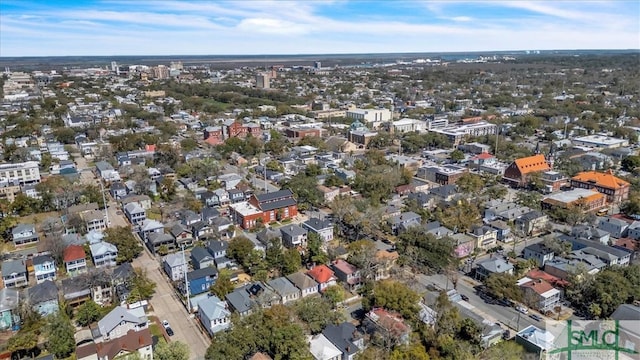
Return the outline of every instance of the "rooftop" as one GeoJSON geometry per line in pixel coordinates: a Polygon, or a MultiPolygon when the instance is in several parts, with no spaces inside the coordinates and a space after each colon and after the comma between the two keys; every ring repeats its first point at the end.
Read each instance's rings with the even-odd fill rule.
{"type": "Polygon", "coordinates": [[[571,179],[571,180],[582,182],[592,183],[595,185],[611,189],[617,189],[629,186],[629,183],[625,181],[614,176],[612,171],[608,170],[607,172],[588,171],[579,173],[571,179]]]}
{"type": "Polygon", "coordinates": [[[517,159],[514,161],[516,165],[522,174],[526,174],[530,173],[550,170],[550,167],[543,154],[538,154],[533,156],[517,159]]]}

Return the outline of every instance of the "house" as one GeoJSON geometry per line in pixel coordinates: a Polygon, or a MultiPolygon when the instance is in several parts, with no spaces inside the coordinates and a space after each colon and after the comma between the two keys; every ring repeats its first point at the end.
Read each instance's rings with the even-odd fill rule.
{"type": "Polygon", "coordinates": [[[169,252],[173,251],[177,248],[175,239],[172,235],[162,232],[151,232],[147,237],[146,244],[149,249],[155,254],[162,252],[161,249],[163,246],[169,252]]]}
{"type": "Polygon", "coordinates": [[[76,307],[91,299],[92,292],[87,280],[90,274],[86,273],[73,278],[69,278],[61,280],[61,289],[65,303],[72,308],[76,307]]]}
{"type": "Polygon", "coordinates": [[[325,264],[316,266],[307,272],[307,275],[318,283],[318,291],[321,292],[325,289],[330,286],[336,285],[336,278],[333,271],[327,266],[325,264]]]}
{"type": "Polygon", "coordinates": [[[84,221],[86,231],[100,231],[106,229],[108,224],[107,225],[106,216],[104,212],[97,210],[86,210],[88,211],[83,211],[79,213],[80,218],[84,221]]]}
{"type": "Polygon", "coordinates": [[[595,171],[582,172],[573,177],[570,182],[573,188],[589,189],[597,191],[605,195],[608,203],[619,205],[629,197],[630,183],[614,176],[612,170],[609,170],[603,173],[595,171]]]}
{"type": "Polygon", "coordinates": [[[231,190],[236,188],[236,187],[243,179],[240,175],[233,173],[229,173],[231,174],[223,174],[219,176],[218,177],[218,181],[222,185],[223,185],[225,190],[231,190]]]}
{"type": "Polygon", "coordinates": [[[231,313],[227,308],[226,302],[221,300],[215,296],[211,296],[198,302],[198,309],[197,316],[203,326],[207,331],[210,336],[230,328],[231,324],[231,313]]]}
{"type": "Polygon", "coordinates": [[[587,273],[592,275],[598,273],[606,265],[602,262],[597,260],[597,258],[593,259],[570,259],[556,258],[546,262],[545,261],[544,272],[563,280],[567,280],[576,273],[577,270],[582,269],[587,273]]]}
{"type": "Polygon", "coordinates": [[[113,266],[117,265],[118,250],[116,246],[105,241],[101,241],[89,245],[92,256],[93,262],[96,268],[108,266],[113,266]]]}
{"type": "Polygon", "coordinates": [[[146,217],[146,212],[138,202],[132,202],[125,205],[123,209],[125,215],[131,224],[135,226],[140,224],[144,222],[147,218],[146,217]]]}
{"type": "Polygon", "coordinates": [[[286,304],[292,301],[298,300],[300,297],[300,291],[285,277],[281,277],[270,280],[267,284],[280,298],[280,304],[286,304]]]}
{"type": "Polygon", "coordinates": [[[131,263],[126,262],[121,264],[114,268],[111,274],[111,283],[114,289],[116,295],[120,302],[126,301],[128,297],[132,287],[132,281],[136,275],[136,274],[131,263]]]}
{"type": "Polygon", "coordinates": [[[517,231],[521,234],[528,236],[534,236],[542,233],[545,229],[548,223],[548,216],[537,210],[533,210],[522,215],[515,219],[514,223],[517,231]]]}
{"type": "Polygon", "coordinates": [[[395,265],[400,255],[395,251],[382,250],[378,250],[375,255],[375,272],[374,279],[376,281],[389,278],[391,275],[391,270],[395,265]]]}
{"type": "Polygon", "coordinates": [[[487,250],[497,245],[497,231],[491,227],[486,225],[473,225],[468,235],[475,239],[475,248],[487,250]]]}
{"type": "Polygon", "coordinates": [[[161,222],[154,220],[148,219],[144,219],[139,225],[139,232],[140,236],[143,240],[147,240],[149,235],[154,232],[160,233],[164,232],[164,226],[161,222]]]}
{"type": "Polygon", "coordinates": [[[577,208],[581,209],[584,213],[596,211],[606,206],[606,196],[594,190],[576,188],[571,190],[558,193],[543,198],[541,205],[543,209],[563,208],[566,209],[577,208]]]}
{"type": "Polygon", "coordinates": [[[502,273],[513,274],[514,270],[513,264],[512,265],[501,258],[490,258],[485,260],[478,263],[475,274],[475,278],[482,281],[491,275],[497,273],[502,273]]]}
{"type": "Polygon", "coordinates": [[[425,192],[419,191],[416,192],[408,194],[407,201],[415,201],[416,205],[421,208],[425,209],[435,205],[435,200],[434,196],[425,192]]]}
{"type": "Polygon", "coordinates": [[[187,227],[180,223],[177,223],[171,227],[169,232],[175,240],[177,247],[188,247],[192,245],[194,239],[193,232],[188,229],[187,227]]]}
{"type": "Polygon", "coordinates": [[[280,303],[280,296],[260,282],[256,282],[247,284],[236,289],[232,292],[226,295],[227,301],[231,307],[242,316],[249,314],[253,311],[254,308],[268,308],[276,304],[280,303]]]}
{"type": "Polygon", "coordinates": [[[286,277],[300,292],[300,297],[303,298],[310,295],[317,294],[319,290],[319,286],[317,282],[312,278],[302,272],[297,272],[292,274],[287,275],[286,277]]]}
{"type": "Polygon", "coordinates": [[[194,239],[198,239],[200,240],[212,237],[215,235],[215,229],[209,223],[202,221],[197,221],[191,225],[192,235],[194,239]]]}
{"type": "Polygon", "coordinates": [[[103,180],[107,182],[115,181],[119,181],[120,179],[119,173],[109,163],[105,161],[100,161],[95,163],[97,175],[103,180]]]}
{"type": "Polygon", "coordinates": [[[502,179],[507,184],[513,187],[520,188],[528,186],[532,176],[536,174],[551,170],[551,167],[544,155],[540,154],[517,159],[510,165],[506,168],[502,179]]]}
{"type": "Polygon", "coordinates": [[[437,221],[432,221],[432,222],[425,223],[423,227],[426,233],[430,234],[439,239],[444,237],[453,236],[454,232],[451,230],[441,225],[441,223],[437,221]]]}
{"type": "Polygon", "coordinates": [[[333,344],[322,334],[319,334],[309,337],[309,350],[314,360],[342,360],[342,351],[333,344]]]}
{"type": "Polygon", "coordinates": [[[282,244],[282,233],[278,230],[274,229],[270,227],[267,227],[256,234],[256,239],[266,247],[271,246],[273,242],[278,242],[276,243],[282,244]]]}
{"type": "Polygon", "coordinates": [[[119,200],[127,195],[127,190],[125,186],[122,182],[118,181],[111,183],[110,190],[109,188],[110,193],[115,200],[119,200]]]}
{"type": "Polygon", "coordinates": [[[1,267],[3,283],[5,288],[17,288],[24,287],[28,285],[28,274],[26,265],[24,260],[21,259],[17,260],[7,260],[2,262],[2,269],[1,267]]]}
{"type": "Polygon", "coordinates": [[[421,222],[421,216],[411,211],[410,212],[406,212],[390,217],[387,221],[390,226],[392,231],[394,235],[398,235],[398,234],[407,230],[412,227],[420,226],[421,222]]]}
{"type": "Polygon", "coordinates": [[[215,262],[213,256],[203,247],[197,246],[193,248],[192,247],[190,256],[191,262],[195,270],[196,269],[200,269],[211,266],[215,266],[215,262]]]}
{"type": "Polygon", "coordinates": [[[246,199],[244,192],[240,190],[236,189],[231,189],[227,190],[227,191],[230,203],[237,203],[243,201],[247,200],[246,199]]]}
{"type": "Polygon", "coordinates": [[[355,266],[342,259],[338,259],[332,262],[331,266],[335,273],[335,275],[338,279],[346,284],[350,290],[354,290],[361,285],[361,273],[359,269],[355,266]]]}
{"type": "Polygon", "coordinates": [[[84,273],[87,271],[86,254],[83,246],[77,245],[69,245],[64,251],[63,260],[67,274],[72,277],[78,274],[84,273]]]}
{"type": "Polygon", "coordinates": [[[547,261],[553,260],[555,255],[553,251],[540,243],[537,243],[526,246],[523,251],[523,255],[524,259],[536,259],[538,267],[543,267],[547,261]]]}
{"type": "Polygon", "coordinates": [[[45,281],[32,287],[27,290],[27,300],[32,309],[42,316],[46,316],[51,314],[55,314],[59,309],[58,289],[54,281],[45,281]]]}
{"type": "Polygon", "coordinates": [[[296,224],[293,224],[284,226],[279,229],[282,235],[282,241],[284,246],[288,248],[306,247],[307,241],[307,230],[303,229],[303,228],[296,224]]]}
{"type": "MultiPolygon", "coordinates": [[[[191,271],[186,274],[189,294],[190,296],[197,295],[203,293],[208,292],[210,288],[215,282],[217,278],[218,270],[212,267],[208,267],[204,268],[191,271]]],[[[184,293],[184,287],[183,290],[183,295],[184,293]]]]}
{"type": "Polygon", "coordinates": [[[329,187],[322,185],[317,185],[317,189],[321,192],[324,200],[324,203],[327,204],[331,203],[340,193],[340,191],[338,187],[329,187]]]}
{"type": "Polygon", "coordinates": [[[364,327],[368,333],[374,336],[379,336],[387,340],[385,342],[392,346],[397,345],[408,344],[411,331],[409,325],[405,323],[401,316],[395,312],[391,312],[381,308],[374,308],[366,314],[363,324],[364,327]]]}
{"type": "Polygon", "coordinates": [[[535,309],[540,312],[544,313],[548,311],[553,311],[556,306],[559,305],[561,299],[560,296],[561,292],[557,289],[547,282],[541,279],[531,280],[533,279],[524,278],[528,281],[518,284],[523,291],[524,302],[530,307],[535,309]]]}
{"type": "Polygon", "coordinates": [[[560,237],[560,239],[570,242],[572,246],[572,254],[568,257],[571,258],[577,250],[583,253],[594,257],[603,262],[607,266],[619,265],[620,266],[626,266],[630,263],[631,255],[629,251],[606,245],[596,241],[582,238],[569,237],[565,235],[560,237]]]}
{"type": "Polygon", "coordinates": [[[447,237],[454,243],[454,256],[459,259],[466,257],[471,255],[475,249],[478,239],[468,234],[460,233],[456,233],[447,237]]]}
{"type": "Polygon", "coordinates": [[[131,330],[123,336],[109,341],[103,342],[98,345],[94,343],[87,343],[76,348],[76,360],[110,360],[126,358],[153,359],[153,338],[150,329],[146,328],[138,331],[131,330]]]}
{"type": "Polygon", "coordinates": [[[229,229],[233,224],[228,218],[224,217],[216,217],[209,222],[211,228],[214,234],[225,234],[225,232],[229,230],[229,229]]]}
{"type": "Polygon", "coordinates": [[[322,333],[332,344],[342,352],[341,360],[354,360],[358,353],[360,353],[364,348],[364,342],[363,337],[352,323],[344,322],[338,325],[330,324],[326,326],[322,333]]]}
{"type": "Polygon", "coordinates": [[[321,240],[325,242],[332,241],[334,237],[334,226],[330,221],[317,218],[311,218],[302,224],[302,227],[308,231],[308,232],[317,234],[321,240]]]}
{"type": "Polygon", "coordinates": [[[630,224],[623,220],[615,218],[609,217],[604,218],[599,219],[597,228],[604,231],[609,232],[610,236],[617,239],[622,238],[627,236],[627,230],[630,224]]]}
{"type": "Polygon", "coordinates": [[[96,327],[92,329],[92,334],[96,343],[101,343],[110,341],[125,336],[131,331],[137,332],[148,328],[148,321],[143,308],[129,309],[121,306],[117,306],[100,320],[98,322],[96,327]]]}
{"type": "Polygon", "coordinates": [[[634,221],[628,228],[628,237],[635,240],[640,240],[640,221],[634,221]]]}
{"type": "Polygon", "coordinates": [[[12,229],[12,240],[16,246],[30,244],[38,241],[39,240],[34,224],[19,224],[12,229]]]}
{"type": "Polygon", "coordinates": [[[497,240],[506,243],[513,241],[513,237],[512,235],[511,228],[508,224],[501,220],[494,220],[486,224],[497,231],[497,240]]]}
{"type": "Polygon", "coordinates": [[[606,245],[609,243],[611,234],[608,232],[589,225],[578,224],[571,229],[570,236],[581,239],[596,241],[602,244],[606,245]]]}
{"type": "Polygon", "coordinates": [[[429,194],[437,200],[442,201],[450,201],[454,199],[459,193],[455,185],[451,184],[452,185],[444,185],[433,188],[429,190],[429,194]]]}
{"type": "Polygon", "coordinates": [[[21,322],[19,312],[20,294],[18,290],[7,287],[0,289],[0,330],[15,329],[16,331],[21,322]]]}
{"type": "Polygon", "coordinates": [[[176,253],[167,255],[163,259],[163,268],[169,277],[171,281],[178,281],[184,279],[184,274],[186,273],[187,267],[186,261],[181,253],[176,253]]]}
{"type": "Polygon", "coordinates": [[[37,285],[45,281],[49,280],[56,281],[56,272],[57,270],[54,259],[48,255],[41,255],[33,257],[34,274],[36,279],[37,285]]]}
{"type": "Polygon", "coordinates": [[[127,204],[131,202],[135,202],[139,203],[142,208],[146,210],[150,209],[152,204],[151,199],[148,195],[138,195],[130,194],[120,200],[122,206],[126,206],[127,204]]]}
{"type": "Polygon", "coordinates": [[[535,358],[543,358],[547,352],[556,348],[557,348],[555,335],[550,331],[539,328],[533,325],[531,325],[516,333],[515,338],[515,342],[523,346],[528,353],[534,353],[535,358]]]}

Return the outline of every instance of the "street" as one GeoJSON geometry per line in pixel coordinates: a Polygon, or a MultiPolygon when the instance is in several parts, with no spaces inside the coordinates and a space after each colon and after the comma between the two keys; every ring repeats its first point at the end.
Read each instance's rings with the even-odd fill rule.
{"type": "Polygon", "coordinates": [[[184,343],[190,348],[190,359],[195,360],[203,360],[210,341],[207,336],[201,332],[199,326],[195,323],[199,320],[190,316],[187,312],[182,302],[180,301],[156,259],[150,256],[149,252],[145,249],[139,258],[133,260],[133,266],[136,268],[144,269],[149,279],[157,285],[154,296],[149,300],[153,308],[153,313],[162,320],[167,320],[176,334],[170,338],[174,341],[179,341],[184,343]]]}

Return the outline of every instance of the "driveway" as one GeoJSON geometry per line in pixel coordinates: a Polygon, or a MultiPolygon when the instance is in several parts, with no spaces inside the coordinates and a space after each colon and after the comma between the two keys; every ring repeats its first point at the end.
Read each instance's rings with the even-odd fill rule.
{"type": "Polygon", "coordinates": [[[204,359],[205,354],[210,342],[208,336],[202,333],[197,323],[197,319],[188,314],[183,304],[178,298],[163,271],[160,267],[158,261],[149,254],[145,247],[142,255],[133,261],[133,267],[144,269],[149,279],[157,285],[155,293],[150,302],[153,308],[153,313],[161,320],[168,320],[172,329],[174,330],[175,335],[171,337],[171,341],[179,341],[187,344],[190,350],[190,359],[195,360],[199,360],[204,359]]]}

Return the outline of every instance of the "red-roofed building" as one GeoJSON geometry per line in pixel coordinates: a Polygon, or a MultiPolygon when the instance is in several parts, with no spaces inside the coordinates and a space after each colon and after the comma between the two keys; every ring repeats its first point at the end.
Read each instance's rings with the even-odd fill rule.
{"type": "Polygon", "coordinates": [[[336,278],[334,273],[328,266],[324,265],[319,265],[308,271],[307,275],[314,279],[318,284],[318,290],[321,292],[329,286],[336,285],[336,278]]]}
{"type": "Polygon", "coordinates": [[[549,283],[553,286],[563,288],[569,285],[569,282],[539,269],[534,269],[529,271],[525,276],[529,278],[535,280],[541,279],[549,283]]]}
{"type": "Polygon", "coordinates": [[[557,306],[560,302],[560,296],[561,292],[553,287],[551,284],[541,279],[537,279],[535,280],[531,280],[521,284],[520,286],[524,293],[524,303],[533,308],[541,312],[553,311],[555,306],[557,306]]]}
{"type": "Polygon", "coordinates": [[[141,359],[149,359],[153,358],[153,351],[152,346],[153,342],[150,330],[151,329],[147,328],[139,331],[130,330],[126,335],[110,341],[96,344],[97,346],[97,355],[100,360],[110,360],[122,357],[129,354],[138,353],[141,359]]]}
{"type": "Polygon", "coordinates": [[[502,180],[509,185],[515,187],[526,187],[529,183],[532,174],[541,173],[552,169],[545,156],[541,154],[531,156],[517,159],[506,169],[502,180]]]}
{"type": "Polygon", "coordinates": [[[629,197],[630,183],[614,176],[612,170],[605,171],[607,172],[588,171],[579,173],[571,179],[571,186],[575,188],[593,189],[607,196],[607,202],[615,204],[619,204],[629,197]]]}
{"type": "Polygon", "coordinates": [[[338,259],[332,263],[332,267],[335,272],[336,277],[341,281],[347,284],[351,290],[355,289],[361,285],[361,273],[359,269],[355,266],[342,259],[338,259]]]}
{"type": "Polygon", "coordinates": [[[67,273],[72,277],[76,275],[84,273],[87,271],[86,256],[85,250],[82,246],[78,245],[69,245],[64,251],[63,259],[67,273]]]}
{"type": "Polygon", "coordinates": [[[373,308],[366,316],[364,323],[365,328],[370,332],[374,333],[374,336],[378,336],[391,346],[405,344],[409,343],[411,330],[408,324],[405,324],[404,319],[397,313],[388,311],[382,308],[373,308]]]}

